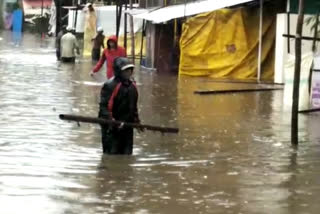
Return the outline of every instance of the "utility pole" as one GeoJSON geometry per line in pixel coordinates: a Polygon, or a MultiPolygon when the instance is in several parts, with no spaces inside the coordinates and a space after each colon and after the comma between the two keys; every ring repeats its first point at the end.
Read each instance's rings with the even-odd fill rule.
{"type": "MultiPolygon", "coordinates": [[[[130,17],[130,26],[131,42],[131,50],[132,60],[134,64],[135,62],[135,43],[134,28],[133,16],[131,14],[130,17]]],[[[132,10],[133,9],[133,5],[132,0],[130,0],[130,10],[132,10]]]]}
{"type": "Polygon", "coordinates": [[[296,32],[295,49],[295,62],[294,77],[293,94],[292,113],[292,117],[291,138],[291,142],[293,146],[297,146],[299,142],[298,141],[298,122],[299,100],[299,92],[300,84],[301,62],[301,56],[302,36],[304,17],[304,0],[299,0],[299,8],[297,26],[296,32]]]}
{"type": "Polygon", "coordinates": [[[128,3],[127,5],[128,1],[127,3],[128,0],[125,0],[125,11],[126,11],[124,15],[124,47],[127,52],[127,27],[128,13],[127,15],[128,3]]]}

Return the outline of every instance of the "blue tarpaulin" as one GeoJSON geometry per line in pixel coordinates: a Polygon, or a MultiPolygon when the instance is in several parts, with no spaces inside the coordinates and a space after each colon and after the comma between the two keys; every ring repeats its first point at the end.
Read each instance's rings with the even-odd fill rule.
{"type": "Polygon", "coordinates": [[[23,13],[21,9],[18,9],[14,11],[13,14],[12,28],[14,32],[21,32],[22,30],[23,17],[23,13]]]}

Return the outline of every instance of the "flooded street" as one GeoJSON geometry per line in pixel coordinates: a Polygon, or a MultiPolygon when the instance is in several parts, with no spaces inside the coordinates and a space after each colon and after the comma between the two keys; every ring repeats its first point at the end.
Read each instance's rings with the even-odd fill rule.
{"type": "MultiPolygon", "coordinates": [[[[98,103],[101,83],[90,77],[89,73],[93,66],[90,60],[80,60],[74,65],[62,64],[56,61],[53,39],[42,40],[34,35],[25,34],[18,44],[9,32],[0,32],[0,104],[1,108],[0,127],[0,213],[7,214],[30,213],[34,214],[123,213],[164,213],[271,214],[315,214],[319,212],[320,184],[320,134],[319,130],[320,114],[300,115],[300,135],[301,143],[298,151],[292,150],[290,142],[290,113],[283,106],[283,91],[222,95],[195,95],[192,91],[209,89],[250,88],[258,86],[253,85],[217,83],[210,80],[136,71],[136,78],[139,91],[139,104],[140,118],[144,124],[180,127],[180,135],[163,135],[151,132],[135,133],[134,156],[110,156],[102,155],[100,129],[98,125],[71,123],[59,120],[58,114],[77,114],[96,117],[98,110],[98,103]]],[[[100,73],[106,72],[104,67],[100,73]]]]}

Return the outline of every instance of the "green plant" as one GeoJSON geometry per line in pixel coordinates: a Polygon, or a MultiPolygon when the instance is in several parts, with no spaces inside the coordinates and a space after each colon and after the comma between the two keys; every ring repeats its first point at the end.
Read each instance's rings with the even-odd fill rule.
{"type": "Polygon", "coordinates": [[[319,37],[320,33],[320,3],[317,3],[317,8],[319,8],[318,14],[315,15],[311,17],[309,17],[305,20],[305,24],[307,25],[311,25],[311,32],[314,32],[317,28],[317,37],[319,37]],[[318,18],[318,22],[317,20],[318,18]]]}
{"type": "Polygon", "coordinates": [[[311,32],[314,32],[317,28],[317,36],[319,36],[320,34],[320,17],[318,13],[317,15],[315,15],[311,17],[309,17],[305,20],[305,24],[307,25],[311,25],[311,32]],[[318,17],[318,23],[317,23],[316,19],[317,20],[318,17]]]}

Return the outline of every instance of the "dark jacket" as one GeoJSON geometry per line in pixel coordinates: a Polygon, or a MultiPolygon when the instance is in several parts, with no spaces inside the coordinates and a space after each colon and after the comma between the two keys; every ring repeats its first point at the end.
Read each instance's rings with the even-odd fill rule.
{"type": "Polygon", "coordinates": [[[109,119],[113,119],[118,121],[129,122],[139,122],[138,112],[137,108],[138,94],[136,86],[134,82],[130,81],[126,83],[122,82],[120,78],[115,77],[111,80],[105,83],[101,91],[100,102],[99,117],[109,119]]]}
{"type": "Polygon", "coordinates": [[[104,42],[105,36],[103,34],[99,33],[98,33],[95,38],[91,39],[93,40],[93,49],[99,49],[100,51],[101,47],[104,48],[104,42]]]}
{"type": "MultiPolygon", "coordinates": [[[[120,74],[120,70],[115,68],[115,77],[109,81],[105,83],[101,91],[101,97],[100,104],[99,117],[107,119],[113,119],[119,121],[140,123],[139,119],[137,106],[138,98],[138,92],[135,83],[132,81],[125,81],[121,79],[120,74]]],[[[125,127],[126,128],[119,129],[115,127],[102,126],[102,136],[103,152],[109,154],[132,154],[133,140],[133,129],[125,127]]]]}

